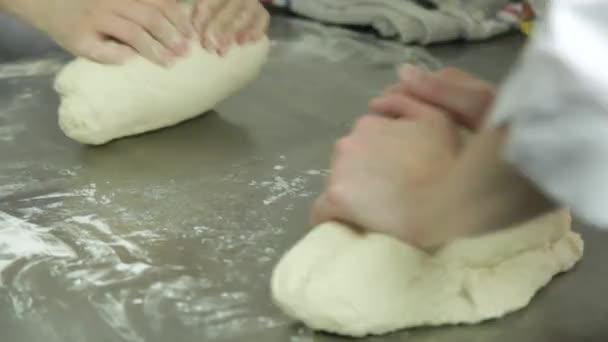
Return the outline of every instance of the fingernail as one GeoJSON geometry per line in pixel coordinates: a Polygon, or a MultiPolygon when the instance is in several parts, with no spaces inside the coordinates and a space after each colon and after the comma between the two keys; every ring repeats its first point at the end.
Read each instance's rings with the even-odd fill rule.
{"type": "Polygon", "coordinates": [[[212,32],[208,32],[206,36],[206,41],[209,46],[215,49],[217,49],[219,46],[219,40],[217,36],[217,35],[212,32]]]}
{"type": "Polygon", "coordinates": [[[233,38],[229,38],[225,40],[223,47],[226,51],[230,50],[230,49],[236,42],[237,41],[233,38]]]}
{"type": "Polygon", "coordinates": [[[169,67],[173,65],[175,61],[177,56],[169,52],[165,54],[163,58],[163,62],[165,66],[169,67]]]}
{"type": "Polygon", "coordinates": [[[177,40],[172,43],[172,44],[171,48],[175,54],[180,55],[183,53],[184,49],[184,42],[180,39],[177,40]]]}
{"type": "Polygon", "coordinates": [[[222,43],[219,48],[218,51],[221,57],[222,55],[222,57],[226,56],[229,50],[230,46],[230,44],[222,42],[222,43]]]}
{"type": "Polygon", "coordinates": [[[398,71],[399,76],[402,81],[407,82],[411,82],[415,81],[421,77],[422,76],[422,72],[414,66],[409,64],[405,64],[400,67],[398,71]]]}

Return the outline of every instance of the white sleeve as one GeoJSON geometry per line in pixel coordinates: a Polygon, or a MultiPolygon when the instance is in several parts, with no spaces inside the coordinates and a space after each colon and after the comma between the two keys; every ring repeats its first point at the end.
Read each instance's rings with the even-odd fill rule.
{"type": "Polygon", "coordinates": [[[555,0],[546,17],[514,72],[501,90],[489,122],[493,126],[509,124],[509,133],[505,144],[504,157],[543,191],[561,204],[571,208],[578,216],[592,224],[608,228],[608,0],[555,0]]]}

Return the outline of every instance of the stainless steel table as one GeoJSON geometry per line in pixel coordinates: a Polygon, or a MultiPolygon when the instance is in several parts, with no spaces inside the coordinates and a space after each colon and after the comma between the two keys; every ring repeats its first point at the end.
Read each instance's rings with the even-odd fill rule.
{"type": "MultiPolygon", "coordinates": [[[[57,98],[51,88],[53,73],[60,64],[55,60],[0,66],[0,342],[216,341],[342,341],[346,339],[315,333],[284,317],[270,302],[268,286],[271,269],[282,253],[307,231],[308,206],[320,188],[334,140],[346,132],[355,118],[366,110],[366,102],[394,78],[394,64],[403,60],[433,66],[434,60],[420,51],[407,51],[392,45],[278,18],[271,27],[276,49],[258,82],[224,103],[214,112],[176,127],[120,141],[98,148],[83,147],[65,138],[56,125],[57,98]]],[[[608,235],[596,230],[582,229],[588,247],[584,259],[575,271],[560,277],[524,310],[500,320],[475,326],[419,329],[365,341],[457,342],[490,341],[570,342],[608,340],[608,304],[603,296],[608,289],[603,250],[608,244],[608,235]]],[[[485,43],[445,45],[430,50],[446,64],[453,64],[473,70],[494,81],[502,78],[522,42],[516,35],[485,43]]]]}

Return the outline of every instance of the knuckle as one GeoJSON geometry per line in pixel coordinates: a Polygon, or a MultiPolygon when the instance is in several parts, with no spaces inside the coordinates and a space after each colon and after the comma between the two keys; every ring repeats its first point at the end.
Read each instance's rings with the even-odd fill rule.
{"type": "Polygon", "coordinates": [[[133,28],[128,29],[123,32],[123,36],[126,41],[127,42],[131,44],[138,41],[139,40],[141,35],[141,31],[137,28],[133,27],[133,28]]]}
{"type": "Polygon", "coordinates": [[[269,22],[271,17],[270,16],[269,12],[263,7],[261,7],[261,13],[260,15],[261,21],[265,23],[266,24],[269,22]]]}
{"type": "Polygon", "coordinates": [[[350,136],[346,136],[339,139],[335,144],[335,149],[336,153],[341,154],[347,153],[347,152],[352,150],[354,146],[353,141],[353,140],[350,136]]]}
{"type": "Polygon", "coordinates": [[[135,28],[129,30],[126,34],[128,39],[133,42],[139,42],[143,40],[145,35],[145,31],[140,27],[133,27],[135,28]]]}
{"type": "Polygon", "coordinates": [[[379,119],[378,117],[371,115],[367,115],[360,117],[356,122],[354,127],[354,131],[364,131],[377,126],[379,119]]]}
{"type": "Polygon", "coordinates": [[[438,76],[449,78],[457,78],[466,75],[470,77],[468,74],[461,70],[457,68],[453,67],[447,67],[438,72],[438,76]]]}
{"type": "Polygon", "coordinates": [[[148,15],[145,19],[145,27],[149,30],[153,32],[158,32],[163,31],[164,27],[163,23],[163,19],[161,15],[156,13],[148,15]]]}
{"type": "Polygon", "coordinates": [[[325,201],[327,205],[333,208],[339,208],[344,207],[348,199],[347,194],[344,187],[339,184],[333,183],[328,185],[325,194],[325,201]]]}
{"type": "Polygon", "coordinates": [[[446,93],[446,89],[445,84],[437,79],[429,77],[426,77],[421,79],[418,83],[421,89],[426,92],[430,95],[441,98],[446,93]]]}

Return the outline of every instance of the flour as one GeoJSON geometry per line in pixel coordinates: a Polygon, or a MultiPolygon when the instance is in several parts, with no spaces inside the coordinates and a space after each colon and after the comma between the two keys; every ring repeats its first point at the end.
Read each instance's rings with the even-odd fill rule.
{"type": "Polygon", "coordinates": [[[316,227],[289,251],[278,264],[272,278],[272,293],[276,303],[289,315],[315,329],[356,337],[383,334],[410,327],[462,324],[473,324],[500,317],[526,306],[540,289],[549,283],[556,274],[570,270],[583,256],[583,242],[579,235],[571,231],[571,221],[567,209],[545,215],[517,226],[503,228],[488,234],[454,240],[431,254],[389,236],[377,233],[361,234],[346,226],[333,222],[316,227]]]}
{"type": "MultiPolygon", "coordinates": [[[[7,99],[7,102],[3,103],[0,109],[0,144],[5,143],[14,143],[16,138],[28,129],[25,124],[16,118],[17,116],[22,115],[24,110],[29,106],[32,101],[36,101],[36,97],[41,94],[39,90],[35,90],[29,87],[25,87],[21,86],[22,82],[21,78],[14,78],[9,81],[13,81],[11,85],[13,89],[18,89],[17,93],[7,99]]],[[[0,65],[0,82],[3,78],[10,77],[19,77],[24,73],[28,73],[35,74],[43,69],[39,62],[35,62],[32,67],[26,63],[25,65],[11,64],[0,65]]]]}
{"type": "MultiPolygon", "coordinates": [[[[243,210],[240,194],[228,193],[205,193],[205,205],[198,205],[194,217],[180,216],[182,206],[164,205],[168,200],[183,204],[184,195],[193,185],[168,179],[143,188],[138,182],[122,183],[122,179],[79,183],[91,171],[77,166],[70,167],[36,166],[45,173],[31,176],[32,162],[15,163],[0,166],[0,182],[4,193],[12,193],[10,217],[17,218],[19,222],[48,222],[48,227],[30,228],[25,236],[14,234],[14,230],[1,230],[5,225],[14,227],[14,221],[0,220],[0,239],[13,234],[13,239],[6,239],[12,246],[8,249],[0,243],[0,255],[7,257],[0,262],[0,268],[12,269],[2,281],[7,283],[12,308],[18,317],[29,319],[45,314],[39,308],[52,312],[63,311],[45,301],[46,296],[62,307],[84,307],[96,314],[96,324],[101,324],[125,341],[146,341],[144,337],[163,333],[161,327],[177,323],[186,328],[184,333],[206,340],[245,337],[249,334],[288,324],[288,320],[259,296],[269,276],[270,268],[278,259],[277,242],[285,233],[287,221],[258,210],[243,210]],[[138,325],[133,322],[133,312],[144,320],[138,325]],[[45,283],[58,284],[57,290],[49,290],[45,283]],[[214,207],[214,198],[218,199],[222,206],[214,207]],[[28,242],[16,249],[18,241],[28,242]],[[47,271],[53,278],[46,278],[47,271]],[[53,189],[46,192],[39,189],[53,189]]],[[[283,181],[260,179],[260,191],[281,192],[310,178],[304,171],[297,171],[294,177],[278,174],[291,169],[285,159],[280,164],[286,169],[274,170],[275,163],[268,166],[283,181]]],[[[228,187],[251,181],[238,173],[233,177],[222,178],[228,187]]],[[[67,317],[77,318],[77,314],[61,313],[67,317]]],[[[86,341],[86,335],[73,340],[86,341]]],[[[60,325],[47,327],[54,331],[60,325]]],[[[187,207],[183,213],[193,213],[187,207]]],[[[284,200],[296,195],[285,195],[284,200]]]]}
{"type": "Polygon", "coordinates": [[[50,58],[46,59],[6,64],[0,64],[0,80],[10,78],[41,76],[47,76],[55,74],[65,64],[65,60],[58,58],[50,58]]]}
{"type": "MultiPolygon", "coordinates": [[[[299,197],[309,198],[314,194],[307,189],[310,180],[314,177],[320,177],[328,175],[329,170],[319,170],[311,169],[303,171],[290,170],[298,175],[289,177],[283,175],[283,171],[290,169],[289,165],[284,164],[288,159],[284,154],[278,157],[283,164],[280,164],[274,165],[269,173],[273,175],[271,179],[261,180],[252,180],[248,182],[248,186],[260,190],[265,190],[268,194],[261,202],[266,206],[272,205],[285,199],[293,199],[299,197]]],[[[293,209],[289,203],[285,210],[293,209]]]]}
{"type": "Polygon", "coordinates": [[[406,46],[398,42],[379,40],[374,35],[359,33],[349,30],[304,20],[290,20],[290,24],[293,28],[292,34],[296,37],[290,37],[290,41],[280,41],[275,44],[274,53],[274,58],[283,59],[291,59],[287,55],[294,55],[300,57],[304,55],[319,58],[332,63],[354,63],[378,66],[392,66],[404,63],[416,64],[428,69],[437,69],[441,67],[441,62],[423,49],[418,47],[406,46]]]}
{"type": "Polygon", "coordinates": [[[24,183],[14,183],[12,184],[8,184],[0,185],[0,198],[6,196],[10,195],[22,189],[26,186],[24,183]]]}
{"type": "MultiPolygon", "coordinates": [[[[19,218],[0,211],[0,271],[7,267],[16,260],[34,256],[75,257],[74,251],[60,240],[50,234],[51,229],[49,228],[30,223],[19,218]]],[[[0,277],[0,286],[4,281],[0,277]]]]}
{"type": "Polygon", "coordinates": [[[116,139],[148,132],[172,126],[206,113],[222,101],[230,97],[254,80],[267,60],[269,49],[269,40],[265,37],[255,42],[234,47],[223,57],[202,48],[198,39],[190,40],[190,54],[178,60],[169,68],[163,68],[158,66],[140,56],[135,57],[127,62],[118,66],[100,64],[79,57],[61,70],[55,81],[55,89],[60,96],[59,117],[59,125],[65,135],[83,144],[100,145],[116,139]],[[203,77],[190,77],[193,75],[206,75],[203,77]]]}
{"type": "Polygon", "coordinates": [[[25,131],[26,129],[25,125],[21,124],[16,124],[18,125],[4,126],[0,126],[0,142],[10,142],[14,140],[16,135],[17,135],[25,131]]]}
{"type": "Polygon", "coordinates": [[[86,216],[74,216],[67,220],[67,222],[72,222],[80,224],[92,226],[99,231],[106,234],[112,234],[110,227],[105,223],[99,219],[94,216],[96,215],[88,215],[86,216]]]}
{"type": "Polygon", "coordinates": [[[109,197],[105,195],[98,198],[96,195],[97,189],[97,185],[93,183],[72,192],[57,192],[28,198],[21,200],[26,202],[47,199],[65,198],[76,197],[82,197],[84,200],[93,204],[109,204],[111,201],[109,197]]]}
{"type": "Polygon", "coordinates": [[[272,181],[264,181],[260,183],[261,187],[268,189],[271,194],[272,195],[263,200],[263,205],[269,205],[273,203],[286,196],[293,196],[308,197],[311,193],[304,191],[306,183],[305,179],[301,177],[297,177],[287,180],[280,176],[275,176],[272,181]]]}

